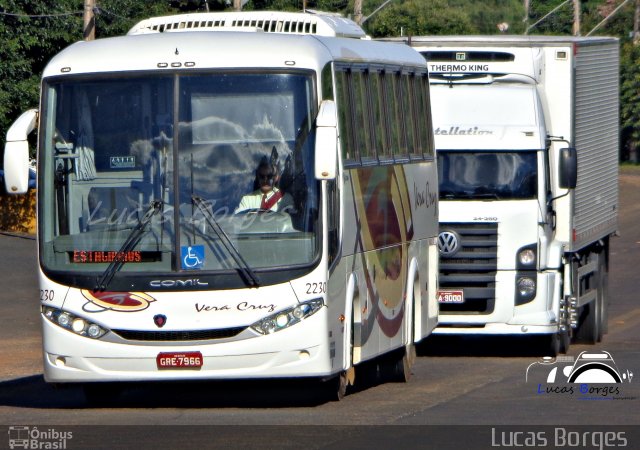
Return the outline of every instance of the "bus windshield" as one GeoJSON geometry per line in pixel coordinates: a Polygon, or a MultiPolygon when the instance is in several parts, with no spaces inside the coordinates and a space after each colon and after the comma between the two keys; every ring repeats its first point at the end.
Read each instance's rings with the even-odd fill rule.
{"type": "Polygon", "coordinates": [[[537,168],[536,151],[522,151],[512,152],[504,151],[496,152],[484,151],[480,152],[460,151],[438,151],[439,191],[440,199],[447,200],[515,200],[534,199],[537,195],[537,168]]]}
{"type": "Polygon", "coordinates": [[[40,216],[41,258],[44,270],[100,276],[108,269],[115,276],[140,272],[191,275],[194,271],[210,274],[239,271],[254,274],[262,269],[285,271],[293,266],[309,265],[318,258],[318,224],[319,184],[313,176],[312,151],[314,142],[313,123],[316,105],[312,76],[305,72],[279,73],[199,73],[187,75],[165,74],[156,76],[57,78],[45,81],[40,136],[40,216]]]}

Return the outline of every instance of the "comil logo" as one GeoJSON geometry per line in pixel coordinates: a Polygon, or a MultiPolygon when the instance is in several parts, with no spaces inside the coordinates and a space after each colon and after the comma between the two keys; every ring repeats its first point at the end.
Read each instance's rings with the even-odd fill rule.
{"type": "Polygon", "coordinates": [[[624,399],[629,400],[636,398],[623,396],[623,389],[626,384],[631,382],[634,376],[633,372],[629,370],[620,370],[609,352],[604,351],[600,352],[583,352],[575,359],[571,356],[554,358],[546,357],[527,366],[525,378],[527,383],[535,383],[537,395],[564,395],[575,396],[581,400],[620,400],[624,399]]]}
{"type": "Polygon", "coordinates": [[[69,431],[61,431],[51,428],[43,430],[37,427],[21,426],[10,426],[8,430],[8,442],[10,450],[19,448],[28,449],[67,449],[68,441],[73,438],[73,433],[69,431]]]}

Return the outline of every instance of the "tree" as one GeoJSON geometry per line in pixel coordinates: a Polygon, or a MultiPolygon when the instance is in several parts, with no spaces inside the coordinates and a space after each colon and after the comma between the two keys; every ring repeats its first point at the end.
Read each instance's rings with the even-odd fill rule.
{"type": "MultiPolygon", "coordinates": [[[[25,110],[38,105],[40,77],[47,63],[51,57],[70,44],[82,39],[82,0],[3,0],[0,10],[0,51],[0,145],[3,150],[7,131],[12,122],[25,110]]],[[[97,15],[97,38],[123,34],[140,19],[153,15],[161,15],[175,12],[165,0],[149,0],[142,2],[135,0],[104,0],[99,3],[103,11],[97,15]]],[[[35,146],[31,146],[34,153],[35,146]]]]}
{"type": "Polygon", "coordinates": [[[621,160],[631,160],[638,163],[640,149],[640,102],[638,102],[638,93],[640,93],[640,46],[635,45],[631,42],[628,42],[623,45],[621,55],[621,84],[620,88],[621,92],[621,133],[622,137],[621,148],[621,160]]]}
{"type": "Polygon", "coordinates": [[[420,0],[396,1],[366,23],[367,31],[375,37],[406,35],[461,34],[478,32],[467,11],[460,8],[449,7],[447,0],[434,0],[427,2],[420,0]]]}
{"type": "MultiPolygon", "coordinates": [[[[40,76],[49,59],[65,47],[82,38],[82,0],[1,0],[0,5],[0,77],[0,148],[3,148],[7,129],[23,110],[37,106],[40,76]]],[[[497,23],[509,23],[506,33],[517,34],[524,32],[524,6],[522,0],[394,0],[364,24],[365,31],[374,37],[405,35],[467,34],[499,34],[497,23]]],[[[623,149],[637,148],[640,142],[640,115],[638,103],[640,61],[637,47],[630,46],[628,33],[633,29],[634,2],[630,3],[597,31],[597,35],[613,35],[621,38],[621,111],[622,145],[623,149]]],[[[187,12],[225,10],[232,6],[233,0],[99,0],[96,21],[96,38],[125,34],[138,21],[147,17],[187,12]]],[[[346,16],[353,14],[354,0],[249,0],[243,10],[278,10],[299,11],[305,8],[341,13],[346,16]]],[[[532,34],[572,35],[573,2],[568,2],[556,12],[531,30],[532,34]]],[[[587,33],[620,4],[623,0],[581,0],[582,33],[587,33]]],[[[530,0],[529,25],[541,18],[565,0],[530,0]]],[[[362,14],[366,17],[383,4],[385,0],[364,0],[362,14]]]]}

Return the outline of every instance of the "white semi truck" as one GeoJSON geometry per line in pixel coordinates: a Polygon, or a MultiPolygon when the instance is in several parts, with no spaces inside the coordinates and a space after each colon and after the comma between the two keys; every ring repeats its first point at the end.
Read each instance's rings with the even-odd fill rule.
{"type": "Polygon", "coordinates": [[[615,38],[547,37],[412,37],[410,44],[429,61],[435,141],[438,154],[440,194],[440,316],[436,334],[485,334],[538,335],[552,353],[565,352],[572,340],[596,344],[607,330],[608,277],[610,238],[617,232],[619,116],[619,44],[615,38]]]}

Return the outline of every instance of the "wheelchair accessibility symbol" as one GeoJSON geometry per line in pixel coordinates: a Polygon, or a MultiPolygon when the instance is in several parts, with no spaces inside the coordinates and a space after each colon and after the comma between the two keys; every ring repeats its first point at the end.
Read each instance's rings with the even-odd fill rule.
{"type": "Polygon", "coordinates": [[[187,270],[201,269],[204,264],[205,258],[205,254],[204,245],[195,245],[191,246],[181,246],[181,253],[182,269],[187,270]]]}

